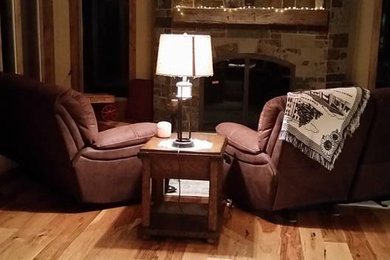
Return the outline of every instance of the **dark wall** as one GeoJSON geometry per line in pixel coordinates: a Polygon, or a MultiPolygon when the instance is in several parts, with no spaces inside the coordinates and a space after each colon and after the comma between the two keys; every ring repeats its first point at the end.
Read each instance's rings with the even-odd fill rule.
{"type": "Polygon", "coordinates": [[[21,1],[22,34],[23,40],[23,74],[31,78],[39,80],[40,76],[39,57],[38,29],[37,22],[37,8],[36,1],[21,1]]]}
{"type": "Polygon", "coordinates": [[[84,65],[85,91],[94,93],[101,92],[114,94],[118,96],[126,96],[127,92],[129,77],[129,11],[128,0],[83,0],[83,23],[84,45],[84,65]]]}
{"type": "Polygon", "coordinates": [[[382,7],[382,12],[381,31],[379,51],[378,60],[377,87],[390,87],[390,1],[384,0],[382,7]]]}
{"type": "Polygon", "coordinates": [[[13,38],[13,30],[11,20],[12,22],[12,10],[11,1],[2,0],[0,3],[1,28],[2,37],[1,38],[2,42],[3,62],[3,68],[4,72],[8,72],[10,73],[15,72],[14,54],[13,43],[14,45],[13,38]]]}

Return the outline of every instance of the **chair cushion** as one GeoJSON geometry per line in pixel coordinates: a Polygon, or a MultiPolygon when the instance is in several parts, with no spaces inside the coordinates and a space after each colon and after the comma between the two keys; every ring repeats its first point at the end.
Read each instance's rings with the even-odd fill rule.
{"type": "Polygon", "coordinates": [[[61,95],[57,101],[59,103],[63,106],[73,119],[76,123],[84,141],[87,144],[92,144],[96,142],[98,133],[98,127],[96,117],[93,109],[88,98],[84,97],[83,94],[71,89],[70,89],[61,95]]]}
{"type": "Polygon", "coordinates": [[[257,154],[261,151],[258,145],[259,140],[258,139],[259,137],[257,132],[243,125],[237,123],[229,122],[224,122],[216,126],[216,131],[220,134],[226,136],[229,144],[242,151],[253,154],[257,154]]]}
{"type": "Polygon", "coordinates": [[[157,128],[155,123],[138,123],[134,124],[128,125],[114,128],[100,132],[98,135],[97,142],[92,146],[97,149],[112,149],[126,147],[144,143],[148,141],[152,137],[156,134],[157,128]]]}

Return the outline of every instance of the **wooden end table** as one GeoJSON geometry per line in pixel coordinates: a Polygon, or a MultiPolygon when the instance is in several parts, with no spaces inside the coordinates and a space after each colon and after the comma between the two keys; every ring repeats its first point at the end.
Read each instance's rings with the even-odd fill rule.
{"type": "Polygon", "coordinates": [[[138,155],[142,160],[143,164],[142,183],[142,225],[140,228],[140,233],[143,237],[156,236],[163,236],[197,238],[207,239],[208,242],[214,242],[218,239],[222,222],[222,218],[224,207],[222,202],[223,154],[227,141],[224,136],[213,134],[194,133],[191,138],[195,139],[204,140],[212,143],[212,148],[199,150],[193,148],[189,149],[161,146],[163,142],[168,143],[167,139],[163,139],[154,137],[142,147],[138,155]],[[166,198],[164,190],[164,179],[180,179],[207,180],[210,182],[208,204],[200,203],[200,200],[189,202],[185,200],[185,196],[182,196],[175,201],[166,198]]]}

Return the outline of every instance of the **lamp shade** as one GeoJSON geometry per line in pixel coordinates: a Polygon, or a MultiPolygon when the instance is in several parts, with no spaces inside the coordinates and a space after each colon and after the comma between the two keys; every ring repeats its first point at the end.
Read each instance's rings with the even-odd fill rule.
{"type": "Polygon", "coordinates": [[[211,37],[207,35],[170,34],[161,34],[160,39],[157,62],[156,73],[158,75],[177,77],[204,77],[213,75],[212,53],[211,42],[211,37]]]}

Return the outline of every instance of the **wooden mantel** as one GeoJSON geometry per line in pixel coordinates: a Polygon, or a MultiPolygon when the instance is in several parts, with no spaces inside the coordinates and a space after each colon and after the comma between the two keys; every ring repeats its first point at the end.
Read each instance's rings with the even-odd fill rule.
{"type": "Polygon", "coordinates": [[[283,12],[276,12],[275,10],[253,9],[214,9],[183,7],[181,7],[179,12],[175,7],[173,10],[173,21],[176,23],[195,23],[218,24],[244,24],[267,25],[295,25],[318,26],[328,26],[328,10],[286,10],[283,12]]]}

